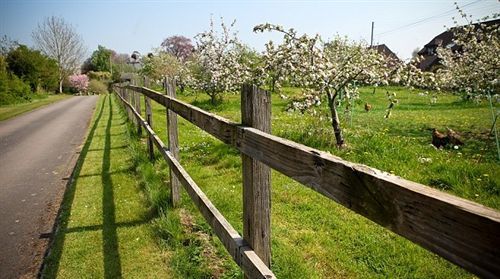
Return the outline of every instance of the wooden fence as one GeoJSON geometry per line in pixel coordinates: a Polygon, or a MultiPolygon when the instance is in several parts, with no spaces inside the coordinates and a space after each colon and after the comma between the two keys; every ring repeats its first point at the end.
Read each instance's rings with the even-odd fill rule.
{"type": "Polygon", "coordinates": [[[242,123],[236,123],[202,110],[175,98],[175,87],[170,83],[166,83],[166,95],[144,87],[129,85],[114,87],[118,97],[123,103],[129,115],[148,135],[149,154],[153,157],[153,143],[171,167],[172,203],[177,205],[180,183],[184,186],[191,198],[235,261],[249,278],[274,278],[275,276],[269,268],[271,259],[270,248],[270,168],[274,169],[361,215],[462,267],[482,277],[490,278],[500,276],[500,212],[478,204],[396,176],[362,165],[349,162],[329,154],[270,134],[271,105],[269,93],[254,86],[243,86],[241,94],[242,123]],[[223,142],[241,151],[243,174],[243,239],[214,206],[179,163],[178,158],[177,114],[223,142]],[[153,131],[150,99],[166,107],[169,145],[165,145],[153,131]],[[140,114],[140,94],[144,96],[146,109],[146,121],[140,114]]]}

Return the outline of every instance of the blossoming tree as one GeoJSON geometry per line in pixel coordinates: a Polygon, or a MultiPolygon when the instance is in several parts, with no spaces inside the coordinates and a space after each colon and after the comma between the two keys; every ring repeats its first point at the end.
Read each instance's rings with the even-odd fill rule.
{"type": "MultiPolygon", "coordinates": [[[[454,41],[455,47],[451,47],[443,46],[438,49],[438,53],[444,67],[442,79],[453,89],[458,90],[465,93],[465,99],[471,99],[478,100],[487,96],[489,99],[493,122],[491,131],[494,131],[498,157],[500,161],[500,147],[499,138],[496,126],[498,115],[498,109],[494,108],[492,97],[498,98],[500,90],[500,60],[499,56],[500,42],[500,24],[498,20],[500,14],[496,13],[482,19],[476,23],[471,22],[466,14],[455,4],[460,16],[469,24],[462,26],[456,26],[450,30],[454,33],[454,41]]],[[[454,24],[459,24],[456,20],[454,24]]]]}
{"type": "Polygon", "coordinates": [[[254,27],[254,32],[275,31],[283,34],[283,42],[275,48],[270,42],[264,55],[267,60],[266,69],[270,70],[268,77],[275,83],[279,84],[288,79],[290,81],[308,90],[305,100],[300,105],[301,111],[306,106],[318,105],[318,100],[325,96],[331,116],[331,124],[335,135],[337,146],[342,147],[346,144],[343,136],[337,109],[341,102],[348,101],[358,97],[358,84],[387,84],[390,69],[385,58],[374,50],[368,48],[365,44],[351,41],[346,38],[338,36],[326,43],[319,35],[313,37],[306,35],[298,36],[294,29],[285,30],[282,26],[266,23],[254,27]]]}
{"type": "Polygon", "coordinates": [[[228,26],[221,20],[221,32],[215,31],[213,19],[210,23],[210,30],[201,33],[196,36],[196,43],[197,47],[192,60],[188,62],[192,78],[192,86],[196,89],[201,90],[209,95],[213,104],[215,104],[222,99],[222,92],[237,92],[245,81],[249,80],[249,67],[242,63],[241,54],[241,44],[237,37],[237,33],[232,31],[235,22],[228,26]]]}
{"type": "MultiPolygon", "coordinates": [[[[454,41],[448,46],[442,46],[438,48],[438,54],[444,67],[442,74],[443,81],[452,89],[458,90],[465,93],[466,99],[479,98],[488,95],[498,94],[500,87],[499,77],[500,75],[500,61],[499,57],[500,43],[500,26],[498,22],[490,19],[497,19],[500,14],[494,14],[490,17],[483,18],[477,23],[471,22],[467,15],[457,6],[457,9],[462,19],[466,21],[468,25],[460,26],[456,26],[450,29],[454,35],[454,41]]],[[[456,20],[454,24],[459,24],[456,20]]]]}
{"type": "Polygon", "coordinates": [[[190,39],[180,35],[177,35],[166,38],[161,44],[161,48],[162,47],[164,51],[174,56],[181,61],[186,61],[192,54],[194,50],[194,46],[192,44],[190,39]]]}
{"type": "Polygon", "coordinates": [[[87,91],[89,83],[89,79],[87,75],[83,74],[76,74],[69,76],[69,81],[72,87],[78,90],[79,93],[83,93],[87,91]]]}
{"type": "Polygon", "coordinates": [[[143,65],[140,71],[140,73],[147,76],[152,79],[156,81],[161,81],[165,78],[178,79],[180,71],[182,64],[177,57],[171,54],[159,49],[158,48],[155,52],[142,59],[143,65]]]}

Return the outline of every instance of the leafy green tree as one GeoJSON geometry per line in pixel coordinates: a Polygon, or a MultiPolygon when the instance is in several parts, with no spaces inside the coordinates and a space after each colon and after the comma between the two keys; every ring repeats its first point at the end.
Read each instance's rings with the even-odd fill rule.
{"type": "Polygon", "coordinates": [[[103,46],[99,45],[97,50],[94,51],[91,56],[84,61],[81,67],[81,73],[88,74],[91,79],[96,78],[93,76],[98,75],[97,80],[112,80],[118,82],[120,79],[122,73],[128,73],[138,71],[129,63],[129,55],[127,54],[117,53],[113,50],[107,48],[103,46]],[[108,76],[104,73],[109,73],[109,78],[103,78],[104,76],[108,76]]]}
{"type": "Polygon", "coordinates": [[[153,54],[143,59],[143,67],[139,72],[144,75],[154,80],[162,80],[166,77],[172,79],[178,79],[182,64],[175,56],[169,53],[159,50],[153,54]]]}
{"type": "Polygon", "coordinates": [[[92,54],[91,59],[90,57],[92,71],[99,72],[111,72],[112,68],[112,56],[114,55],[114,51],[110,49],[108,49],[103,46],[99,45],[97,50],[95,50],[92,54]]]}
{"type": "Polygon", "coordinates": [[[31,94],[30,87],[15,75],[8,72],[7,67],[6,58],[0,54],[0,105],[10,104],[19,102],[28,101],[31,99],[31,94]]]}
{"type": "Polygon", "coordinates": [[[7,67],[9,71],[29,84],[31,88],[31,91],[36,92],[41,87],[46,90],[54,90],[57,86],[58,67],[54,60],[49,59],[38,51],[29,49],[26,45],[20,45],[16,48],[11,50],[7,56],[6,61],[8,65],[7,67]]]}

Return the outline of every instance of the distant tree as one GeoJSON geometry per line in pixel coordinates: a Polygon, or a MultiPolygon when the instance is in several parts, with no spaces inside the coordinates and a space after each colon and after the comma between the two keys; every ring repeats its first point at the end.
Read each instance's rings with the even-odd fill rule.
{"type": "Polygon", "coordinates": [[[36,45],[42,52],[56,61],[59,69],[59,92],[62,93],[62,86],[64,79],[77,70],[85,52],[85,50],[82,39],[76,32],[72,26],[67,23],[64,19],[53,16],[47,18],[41,23],[39,23],[37,29],[33,31],[32,36],[36,45]]]}
{"type": "Polygon", "coordinates": [[[91,59],[90,57],[92,67],[92,71],[101,72],[111,72],[112,66],[112,58],[115,54],[113,50],[108,49],[103,46],[99,45],[97,50],[95,50],[92,54],[91,59]]]}
{"type": "Polygon", "coordinates": [[[167,38],[161,43],[161,47],[163,47],[166,52],[171,54],[181,61],[186,61],[192,54],[194,50],[194,47],[190,39],[183,36],[175,35],[177,36],[172,36],[167,38]]]}
{"type": "Polygon", "coordinates": [[[98,80],[111,80],[116,82],[120,82],[121,74],[124,73],[128,73],[138,71],[134,67],[130,62],[130,57],[128,54],[118,53],[116,51],[104,47],[99,45],[97,50],[94,51],[91,56],[86,59],[83,63],[80,70],[84,74],[88,74],[90,79],[94,79],[96,75],[98,80]],[[109,73],[109,78],[103,78],[108,76],[104,73],[109,73]]]}
{"type": "Polygon", "coordinates": [[[89,79],[87,75],[83,74],[76,74],[69,76],[69,81],[72,87],[76,89],[79,93],[83,93],[87,91],[89,84],[89,79]]]}
{"type": "Polygon", "coordinates": [[[36,92],[40,86],[46,90],[51,91],[57,88],[57,81],[58,69],[55,61],[45,56],[38,51],[29,49],[26,45],[19,45],[17,48],[13,49],[8,53],[6,61],[7,61],[9,71],[19,77],[30,85],[32,92],[36,92]]]}
{"type": "Polygon", "coordinates": [[[181,62],[173,55],[169,53],[163,51],[157,50],[153,55],[148,56],[143,59],[143,66],[140,71],[140,73],[154,80],[162,80],[166,77],[172,79],[178,79],[180,71],[180,69],[182,66],[181,62]]]}
{"type": "Polygon", "coordinates": [[[94,70],[92,63],[91,57],[90,57],[86,59],[85,59],[80,68],[80,71],[82,74],[86,74],[91,71],[95,71],[94,70]]]}
{"type": "Polygon", "coordinates": [[[108,86],[104,83],[102,81],[96,80],[90,80],[89,84],[88,85],[88,92],[92,94],[106,94],[108,91],[108,86]]]}
{"type": "Polygon", "coordinates": [[[130,58],[128,54],[119,53],[113,52],[112,60],[113,68],[113,73],[112,77],[113,81],[117,82],[120,80],[122,72],[123,73],[132,73],[137,71],[132,64],[129,63],[130,58]]]}
{"type": "Polygon", "coordinates": [[[6,56],[11,50],[15,48],[19,45],[17,41],[14,41],[10,39],[7,35],[3,35],[5,36],[0,37],[0,55],[6,56]]]}
{"type": "Polygon", "coordinates": [[[98,72],[90,71],[86,73],[90,79],[98,80],[103,81],[108,81],[112,79],[112,76],[110,72],[98,72]]]}

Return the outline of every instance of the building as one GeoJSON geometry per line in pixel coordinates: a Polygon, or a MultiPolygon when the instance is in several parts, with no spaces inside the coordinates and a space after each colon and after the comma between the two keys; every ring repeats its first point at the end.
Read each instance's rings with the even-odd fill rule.
{"type": "MultiPolygon", "coordinates": [[[[441,67],[440,60],[438,57],[437,52],[438,47],[444,47],[449,48],[454,51],[460,51],[461,47],[454,42],[454,33],[455,28],[451,29],[443,32],[434,38],[421,49],[418,53],[422,58],[418,66],[421,70],[426,71],[434,71],[441,67]]],[[[496,25],[500,25],[500,19],[493,20],[474,24],[474,25],[479,27],[480,24],[484,24],[488,26],[496,24],[496,25]]]]}
{"type": "Polygon", "coordinates": [[[379,53],[384,55],[389,58],[389,60],[393,61],[392,65],[393,63],[394,65],[398,64],[401,61],[395,53],[386,46],[388,45],[382,44],[378,45],[375,45],[370,47],[370,49],[374,49],[379,53]]]}

